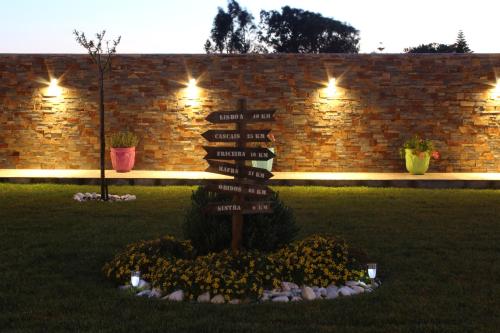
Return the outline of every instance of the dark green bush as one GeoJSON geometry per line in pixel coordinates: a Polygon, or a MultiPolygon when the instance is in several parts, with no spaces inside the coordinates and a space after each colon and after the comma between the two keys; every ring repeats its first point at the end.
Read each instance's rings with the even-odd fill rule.
{"type": "MultiPolygon", "coordinates": [[[[206,215],[203,210],[208,203],[219,202],[230,202],[231,197],[223,194],[209,192],[206,188],[200,187],[192,193],[192,204],[189,210],[187,211],[183,228],[185,238],[191,241],[198,254],[206,254],[210,252],[217,252],[230,247],[231,239],[231,215],[206,215]]],[[[272,202],[273,214],[264,214],[244,215],[243,246],[246,250],[258,250],[266,252],[275,250],[291,242],[297,234],[299,229],[295,222],[294,216],[290,208],[285,205],[280,199],[277,192],[268,199],[272,202]]]]}

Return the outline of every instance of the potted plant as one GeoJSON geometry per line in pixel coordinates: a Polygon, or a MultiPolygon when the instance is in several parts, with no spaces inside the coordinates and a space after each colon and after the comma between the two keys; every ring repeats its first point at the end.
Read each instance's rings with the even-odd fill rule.
{"type": "MultiPolygon", "coordinates": [[[[252,160],[252,166],[258,168],[262,168],[268,170],[270,173],[272,170],[273,162],[274,158],[273,158],[266,161],[252,160]]],[[[271,142],[271,147],[267,147],[274,155],[276,152],[274,145],[275,147],[275,140],[276,142],[274,135],[270,132],[267,136],[271,142]]]]}
{"type": "Polygon", "coordinates": [[[135,134],[131,132],[126,131],[122,132],[114,133],[111,137],[111,147],[110,152],[112,164],[113,168],[118,172],[129,172],[133,168],[135,161],[135,148],[138,142],[138,138],[135,134]]]}
{"type": "Polygon", "coordinates": [[[400,150],[400,156],[405,158],[406,165],[406,169],[412,174],[417,175],[423,175],[428,169],[431,156],[434,159],[439,159],[440,155],[438,151],[434,150],[434,144],[429,140],[420,138],[417,134],[404,143],[404,146],[400,150]]]}

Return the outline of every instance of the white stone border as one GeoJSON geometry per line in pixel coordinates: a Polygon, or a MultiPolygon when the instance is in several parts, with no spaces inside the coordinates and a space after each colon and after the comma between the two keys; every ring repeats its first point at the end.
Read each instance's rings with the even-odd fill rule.
{"type": "MultiPolygon", "coordinates": [[[[95,192],[91,193],[88,192],[84,193],[78,192],[80,193],[76,193],[73,197],[74,200],[79,202],[94,201],[101,201],[101,194],[95,192]]],[[[113,202],[120,201],[129,201],[136,200],[136,196],[134,195],[129,194],[121,195],[116,195],[110,194],[109,196],[108,194],[109,200],[109,201],[113,202]]]]}
{"type": "MultiPolygon", "coordinates": [[[[339,297],[343,297],[352,296],[364,293],[369,293],[380,286],[381,282],[378,280],[372,284],[367,284],[361,281],[348,281],[343,285],[336,286],[335,284],[331,284],[327,288],[314,286],[304,286],[300,287],[295,283],[283,281],[280,288],[272,290],[265,290],[260,298],[257,302],[293,302],[297,301],[328,300],[335,299],[339,297]]],[[[185,301],[185,294],[183,290],[178,290],[166,295],[163,294],[161,290],[154,288],[151,289],[151,284],[141,279],[139,285],[136,289],[129,285],[119,286],[120,290],[132,290],[136,296],[142,297],[155,298],[171,301],[185,301]]],[[[211,297],[210,292],[206,292],[198,296],[196,301],[199,303],[207,303],[220,304],[227,303],[223,295],[218,294],[211,297]]],[[[233,299],[227,304],[238,304],[243,303],[242,299],[233,299]]]]}

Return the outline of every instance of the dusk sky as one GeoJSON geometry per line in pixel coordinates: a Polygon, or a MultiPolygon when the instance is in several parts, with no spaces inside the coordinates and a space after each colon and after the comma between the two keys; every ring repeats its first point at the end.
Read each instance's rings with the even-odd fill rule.
{"type": "MultiPolygon", "coordinates": [[[[118,53],[204,53],[203,45],[208,36],[218,7],[226,8],[227,0],[99,0],[17,0],[13,1],[1,0],[0,27],[0,53],[80,53],[84,51],[74,40],[72,31],[76,29],[86,32],[89,36],[105,28],[111,38],[121,34],[123,40],[118,49],[118,53]]],[[[260,10],[277,10],[286,5],[320,13],[325,16],[349,23],[360,31],[362,53],[374,52],[380,41],[386,48],[384,52],[401,53],[405,47],[434,42],[450,44],[455,41],[458,30],[462,29],[471,49],[476,53],[500,53],[500,24],[498,17],[500,10],[500,0],[425,0],[413,1],[391,0],[310,0],[306,1],[292,0],[240,0],[240,5],[250,11],[258,21],[260,10]]]]}

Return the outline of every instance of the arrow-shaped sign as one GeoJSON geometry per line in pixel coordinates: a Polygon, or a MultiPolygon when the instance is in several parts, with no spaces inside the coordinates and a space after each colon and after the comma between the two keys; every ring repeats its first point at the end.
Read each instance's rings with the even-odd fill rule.
{"type": "Polygon", "coordinates": [[[214,161],[208,160],[209,168],[206,169],[207,172],[210,172],[229,176],[233,176],[241,178],[246,178],[258,180],[266,180],[272,177],[274,175],[266,169],[251,167],[243,166],[239,166],[235,164],[214,161]]]}
{"type": "Polygon", "coordinates": [[[242,134],[237,130],[208,130],[201,135],[210,142],[234,142],[238,141],[242,139],[249,142],[269,142],[271,141],[268,137],[270,130],[247,130],[242,134]]]}
{"type": "Polygon", "coordinates": [[[213,214],[220,214],[222,215],[227,214],[231,215],[235,213],[246,214],[253,214],[272,213],[271,202],[246,202],[242,204],[234,203],[215,203],[209,204],[205,206],[205,212],[213,214]]]}
{"type": "Polygon", "coordinates": [[[267,110],[256,110],[234,111],[216,111],[209,114],[206,118],[206,120],[212,123],[224,123],[247,122],[257,122],[274,121],[273,115],[277,111],[274,109],[269,109],[267,110]]]}
{"type": "Polygon", "coordinates": [[[208,190],[215,192],[219,192],[233,194],[241,194],[251,196],[258,196],[263,197],[268,196],[274,192],[267,187],[268,186],[249,184],[243,184],[232,182],[234,183],[229,183],[223,182],[225,183],[210,184],[206,186],[208,190]]]}
{"type": "Polygon", "coordinates": [[[275,157],[275,154],[266,148],[249,148],[227,147],[210,147],[204,146],[203,148],[207,151],[207,155],[203,158],[208,159],[231,160],[258,160],[265,161],[275,157]]]}

